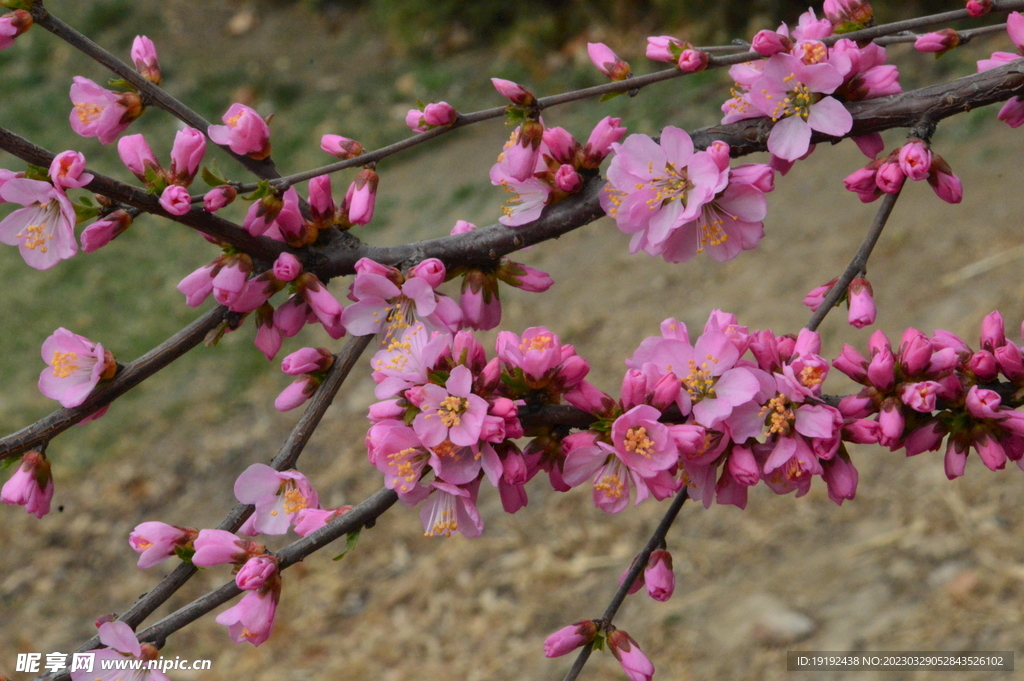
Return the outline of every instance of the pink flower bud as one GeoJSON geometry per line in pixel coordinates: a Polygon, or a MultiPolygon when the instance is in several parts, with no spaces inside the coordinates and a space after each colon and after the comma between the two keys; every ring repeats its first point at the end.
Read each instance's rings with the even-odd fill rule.
{"type": "Polygon", "coordinates": [[[764,57],[769,57],[782,52],[787,52],[792,49],[793,44],[789,37],[774,31],[765,29],[758,32],[752,40],[751,45],[752,49],[760,55],[764,57]]]}
{"type": "Polygon", "coordinates": [[[572,163],[575,157],[576,151],[580,148],[579,144],[569,132],[560,127],[545,128],[542,137],[542,141],[548,148],[549,155],[555,160],[563,164],[572,163]]]}
{"type": "Polygon", "coordinates": [[[916,455],[926,451],[937,451],[941,444],[946,432],[939,422],[933,421],[924,426],[920,427],[916,429],[908,435],[905,441],[905,449],[907,457],[916,455]]]}
{"type": "Polygon", "coordinates": [[[619,81],[627,78],[631,75],[629,63],[620,59],[607,45],[601,43],[588,43],[587,46],[588,55],[595,66],[613,81],[619,81]]]}
{"type": "Polygon", "coordinates": [[[765,193],[771,193],[774,189],[774,170],[769,164],[744,164],[730,169],[729,178],[730,184],[746,184],[754,187],[765,193]]]}
{"type": "Polygon", "coordinates": [[[207,132],[210,138],[216,144],[229,147],[233,153],[248,156],[256,160],[263,160],[271,154],[271,145],[269,139],[269,127],[264,119],[253,109],[239,103],[234,103],[222,117],[224,126],[210,125],[207,132]]]}
{"type": "Polygon", "coordinates": [[[84,230],[80,236],[83,251],[87,253],[96,251],[124,232],[132,224],[132,216],[123,210],[118,210],[106,217],[95,222],[84,230]]]}
{"type": "Polygon", "coordinates": [[[329,222],[333,220],[336,208],[332,194],[331,181],[329,175],[321,175],[310,179],[309,184],[309,201],[313,219],[319,223],[329,222]]]}
{"type": "Polygon", "coordinates": [[[429,258],[422,261],[409,270],[409,278],[415,277],[422,279],[428,283],[431,288],[436,288],[442,284],[445,280],[446,274],[446,269],[443,263],[437,258],[429,258]]]}
{"type": "Polygon", "coordinates": [[[966,8],[970,16],[976,18],[982,16],[991,12],[992,6],[992,0],[969,0],[966,4],[966,8]]]}
{"type": "Polygon", "coordinates": [[[79,188],[84,186],[94,179],[93,175],[85,172],[86,161],[84,155],[77,151],[69,150],[56,155],[49,168],[49,176],[57,188],[79,188]]]}
{"type": "Polygon", "coordinates": [[[281,392],[275,400],[274,406],[278,411],[285,412],[298,407],[305,403],[316,391],[319,385],[319,381],[312,377],[308,376],[292,383],[281,392]]]}
{"type": "Polygon", "coordinates": [[[0,16],[0,50],[5,49],[13,45],[14,39],[22,34],[30,28],[34,22],[31,13],[23,9],[18,9],[10,13],[0,16]]]}
{"type": "Polygon", "coordinates": [[[880,166],[876,175],[876,182],[878,189],[887,194],[894,194],[900,191],[905,181],[906,177],[898,162],[892,161],[887,161],[880,166]]]}
{"type": "Polygon", "coordinates": [[[134,531],[129,535],[129,544],[134,551],[141,554],[138,563],[139,569],[145,569],[164,561],[174,554],[177,548],[191,543],[197,537],[197,531],[190,528],[183,528],[153,521],[142,523],[135,527],[134,531]]]}
{"type": "Polygon", "coordinates": [[[1017,128],[1024,124],[1024,101],[1019,97],[1013,97],[1004,103],[997,115],[997,119],[1006,123],[1012,128],[1017,128]]]}
{"type": "Polygon", "coordinates": [[[892,447],[902,436],[905,424],[905,420],[901,409],[900,402],[893,398],[889,398],[884,403],[878,417],[881,434],[880,442],[884,445],[892,447]]]}
{"type": "Polygon", "coordinates": [[[677,66],[683,73],[689,73],[702,71],[706,69],[709,61],[709,57],[707,53],[696,49],[686,49],[681,54],[677,62],[677,66]]]}
{"type": "Polygon", "coordinates": [[[660,549],[652,552],[644,572],[644,580],[648,594],[656,601],[665,602],[671,597],[674,591],[675,581],[672,565],[672,558],[668,551],[660,549]]]}
{"type": "Polygon", "coordinates": [[[194,271],[179,282],[177,289],[186,296],[186,304],[191,307],[195,307],[201,304],[213,291],[213,271],[217,260],[194,271]]]}
{"type": "Polygon", "coordinates": [[[838,505],[842,505],[843,500],[854,500],[859,477],[857,470],[846,457],[840,455],[823,464],[824,471],[822,477],[827,486],[829,498],[838,505]]]}
{"type": "Polygon", "coordinates": [[[935,409],[937,393],[942,387],[934,381],[922,381],[924,382],[902,384],[899,394],[900,400],[907,406],[915,411],[926,413],[930,413],[935,409]]]}
{"type": "Polygon", "coordinates": [[[458,115],[455,109],[447,103],[443,101],[426,105],[423,111],[423,118],[427,124],[435,127],[444,126],[454,123],[458,115]]]}
{"type": "Polygon", "coordinates": [[[947,51],[956,48],[960,43],[960,39],[959,35],[955,30],[946,28],[939,31],[922,35],[918,37],[914,44],[914,48],[920,52],[931,53],[935,53],[939,56],[947,51]]]}
{"type": "Polygon", "coordinates": [[[242,564],[250,558],[249,549],[258,551],[257,555],[265,550],[262,546],[250,541],[241,539],[232,533],[227,531],[214,529],[204,529],[199,531],[197,538],[193,542],[195,553],[192,558],[192,563],[198,567],[212,567],[218,565],[233,563],[242,564]]]}
{"type": "Polygon", "coordinates": [[[856,136],[851,138],[855,143],[861,152],[870,159],[874,160],[884,149],[884,142],[879,133],[873,133],[866,135],[856,136]]]}
{"type": "Polygon", "coordinates": [[[707,153],[712,157],[720,171],[729,169],[730,161],[730,148],[728,144],[720,140],[716,140],[706,149],[707,153]]]}
{"type": "Polygon", "coordinates": [[[160,165],[142,134],[123,136],[118,141],[117,147],[119,156],[127,168],[142,182],[146,182],[146,171],[151,168],[159,174],[161,170],[160,165]]]}
{"type": "Polygon", "coordinates": [[[449,234],[454,235],[466,233],[476,230],[477,226],[474,224],[464,220],[458,220],[449,234]]]}
{"type": "Polygon", "coordinates": [[[944,460],[946,477],[951,480],[963,476],[965,469],[968,447],[954,438],[950,438],[947,447],[944,460]]]}
{"type": "Polygon", "coordinates": [[[994,351],[995,356],[1001,372],[1012,382],[1019,385],[1024,379],[1024,356],[1019,348],[1015,345],[1011,343],[1006,343],[994,351]]]}
{"type": "Polygon", "coordinates": [[[620,141],[627,131],[626,127],[621,125],[621,118],[606,117],[599,122],[592,131],[584,148],[584,157],[583,166],[587,168],[597,168],[610,152],[612,144],[620,141]]]}
{"type": "Polygon", "coordinates": [[[103,144],[109,144],[135,120],[141,116],[145,110],[140,96],[133,92],[119,93],[104,89],[89,79],[75,75],[69,94],[74,107],[69,116],[69,121],[73,130],[82,137],[95,137],[103,144]]]}
{"type": "Polygon", "coordinates": [[[876,161],[871,163],[867,166],[852,173],[843,180],[846,189],[852,192],[857,193],[861,201],[865,203],[872,202],[880,196],[881,192],[878,188],[876,177],[881,161],[876,161]]]}
{"type": "Polygon", "coordinates": [[[849,310],[848,315],[848,323],[858,329],[863,328],[874,323],[876,316],[876,309],[874,304],[872,287],[866,279],[856,278],[849,284],[848,291],[849,310]]]}
{"type": "Polygon", "coordinates": [[[280,254],[274,263],[273,268],[274,277],[280,281],[285,282],[293,281],[302,271],[302,265],[296,256],[286,252],[280,254]]]}
{"type": "Polygon", "coordinates": [[[340,507],[332,509],[324,509],[304,508],[298,512],[294,529],[297,535],[304,537],[323,527],[330,522],[343,515],[352,509],[352,505],[345,505],[340,507]]]}
{"type": "Polygon", "coordinates": [[[213,291],[215,299],[221,304],[229,306],[234,303],[246,288],[249,273],[252,271],[252,262],[248,256],[241,255],[239,256],[232,256],[213,278],[213,291]]]}
{"type": "Polygon", "coordinates": [[[863,383],[867,378],[866,370],[869,362],[853,347],[848,344],[844,344],[841,354],[832,362],[834,367],[842,372],[858,383],[863,383]]]}
{"type": "Polygon", "coordinates": [[[589,373],[590,368],[588,362],[583,358],[575,355],[564,360],[557,374],[566,388],[571,388],[579,384],[589,373]]]}
{"type": "Polygon", "coordinates": [[[288,375],[298,376],[307,373],[326,371],[333,363],[334,359],[330,351],[324,348],[315,348],[307,347],[296,351],[285,357],[282,362],[282,372],[288,375]]]}
{"type": "Polygon", "coordinates": [[[624,376],[620,391],[623,408],[627,410],[644,403],[647,395],[646,382],[644,375],[641,371],[634,369],[629,369],[624,376]]]}
{"type": "Polygon", "coordinates": [[[873,17],[873,10],[869,2],[860,0],[825,0],[823,10],[825,16],[836,28],[845,25],[850,29],[862,28],[868,25],[873,17]]]}
{"type": "Polygon", "coordinates": [[[597,625],[591,620],[584,620],[568,626],[555,632],[546,639],[544,644],[545,656],[549,658],[561,656],[566,654],[593,641],[597,633],[597,625]]]}
{"type": "Polygon", "coordinates": [[[883,348],[872,356],[867,371],[867,377],[872,386],[882,392],[886,392],[891,389],[895,384],[895,376],[894,372],[895,364],[895,360],[891,351],[889,348],[883,348]]]}
{"type": "Polygon", "coordinates": [[[832,288],[838,280],[838,276],[829,282],[813,289],[806,295],[802,302],[815,313],[821,305],[832,288]]]}
{"type": "Polygon", "coordinates": [[[232,203],[237,196],[237,190],[233,187],[229,185],[222,185],[212,189],[204,195],[204,210],[213,213],[232,203]]]}
{"type": "Polygon", "coordinates": [[[967,363],[967,367],[980,381],[988,381],[995,380],[998,374],[998,365],[993,354],[985,349],[972,354],[967,363]]]}
{"type": "Polygon", "coordinates": [[[420,134],[428,131],[431,128],[426,123],[424,119],[423,113],[420,109],[416,108],[408,111],[405,117],[405,123],[407,127],[415,133],[420,134]]]}
{"type": "Polygon", "coordinates": [[[173,182],[187,187],[192,181],[197,173],[204,156],[206,147],[206,137],[199,131],[191,127],[187,127],[176,134],[171,153],[172,160],[170,173],[173,182]]]}
{"type": "Polygon", "coordinates": [[[655,671],[654,666],[632,638],[624,630],[616,630],[609,634],[607,640],[609,649],[619,662],[630,681],[651,681],[655,671]]]}
{"type": "Polygon", "coordinates": [[[339,322],[344,309],[322,282],[310,273],[305,273],[296,279],[297,289],[299,293],[312,310],[318,320],[326,327],[336,326],[339,322]]]}
{"type": "Polygon", "coordinates": [[[235,581],[238,588],[247,591],[254,591],[259,589],[278,572],[278,562],[276,556],[266,554],[250,558],[237,573],[235,581]]]}
{"type": "Polygon", "coordinates": [[[928,178],[932,159],[932,155],[926,144],[919,140],[912,140],[901,147],[898,157],[900,168],[907,177],[916,182],[928,178]]]}
{"type": "Polygon", "coordinates": [[[387,400],[371,404],[368,410],[368,414],[371,421],[377,422],[386,420],[399,419],[403,417],[406,411],[405,407],[399,405],[397,399],[387,400]]]}
{"type": "Polygon", "coordinates": [[[23,505],[28,513],[40,519],[49,512],[54,489],[50,463],[41,452],[31,450],[24,455],[21,463],[0,490],[0,501],[8,505],[23,505]]]}
{"type": "Polygon", "coordinates": [[[578,192],[583,186],[583,179],[575,170],[571,165],[566,164],[559,167],[555,175],[555,186],[562,191],[570,194],[578,192]]]}
{"type": "Polygon", "coordinates": [[[355,181],[349,187],[345,200],[348,221],[353,224],[365,225],[372,220],[375,204],[375,200],[379,177],[373,170],[363,169],[357,176],[355,181]]]}
{"type": "Polygon", "coordinates": [[[941,156],[933,155],[931,171],[927,180],[938,197],[948,203],[957,204],[961,202],[963,195],[963,188],[960,180],[951,170],[949,166],[941,156]]]}
{"type": "Polygon", "coordinates": [[[158,85],[162,83],[162,77],[155,46],[149,38],[144,36],[136,36],[133,42],[130,55],[138,72],[146,79],[158,85]]]}
{"type": "Polygon", "coordinates": [[[522,86],[512,81],[496,78],[491,78],[491,82],[499,93],[510,100],[517,105],[526,107],[531,106],[536,102],[534,95],[522,86]]]}
{"type": "Polygon", "coordinates": [[[994,311],[983,319],[981,327],[980,339],[982,348],[991,351],[1006,344],[1005,329],[1004,321],[1001,315],[998,311],[994,311]]]}
{"type": "Polygon", "coordinates": [[[613,406],[615,401],[609,396],[584,379],[576,386],[565,394],[566,401],[578,408],[590,414],[600,414],[606,412],[613,406]]]}
{"type": "Polygon", "coordinates": [[[353,158],[363,153],[363,148],[360,143],[339,135],[327,134],[322,136],[321,141],[321,146],[322,150],[340,159],[345,160],[353,158]]]}
{"type": "Polygon", "coordinates": [[[648,37],[647,41],[646,56],[650,59],[670,63],[676,63],[681,52],[687,48],[689,44],[670,36],[658,36],[656,37],[648,37]]]}
{"type": "Polygon", "coordinates": [[[841,399],[838,408],[842,416],[849,419],[864,418],[876,412],[877,408],[870,395],[866,395],[863,391],[860,394],[847,396],[841,399]]]}
{"type": "Polygon", "coordinates": [[[1010,38],[1020,52],[1024,49],[1024,16],[1019,12],[1011,12],[1007,17],[1007,31],[1010,38]]]}
{"type": "Polygon", "coordinates": [[[659,411],[663,411],[676,401],[681,390],[681,383],[674,373],[669,372],[660,378],[655,384],[652,390],[649,403],[659,411]]]}
{"type": "Polygon", "coordinates": [[[188,213],[191,209],[191,198],[187,189],[178,185],[168,185],[164,190],[159,200],[160,205],[170,214],[179,216],[188,213]]]}
{"type": "Polygon", "coordinates": [[[739,445],[733,445],[727,464],[729,473],[734,481],[739,484],[748,487],[756,485],[761,480],[761,470],[750,448],[739,445]]]}
{"type": "Polygon", "coordinates": [[[857,444],[878,444],[881,434],[878,422],[864,418],[858,418],[844,424],[842,431],[842,439],[857,444]]]}

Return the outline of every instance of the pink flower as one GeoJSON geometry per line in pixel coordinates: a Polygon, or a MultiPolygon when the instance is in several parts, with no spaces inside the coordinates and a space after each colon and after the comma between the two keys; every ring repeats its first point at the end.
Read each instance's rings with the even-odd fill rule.
{"type": "Polygon", "coordinates": [[[233,202],[237,195],[237,191],[231,185],[222,185],[212,189],[204,195],[204,210],[211,213],[216,212],[233,202]]]}
{"type": "Polygon", "coordinates": [[[295,470],[277,471],[267,465],[258,463],[252,465],[243,472],[235,482],[234,489],[236,497],[242,503],[255,505],[253,528],[258,532],[266,534],[285,534],[290,524],[294,523],[298,512],[304,508],[315,508],[319,506],[318,496],[304,475],[295,470]]]}
{"type": "Polygon", "coordinates": [[[413,321],[413,314],[434,329],[453,330],[461,315],[454,301],[442,295],[436,294],[428,280],[418,276],[405,277],[397,270],[379,265],[370,259],[364,258],[356,263],[356,275],[351,295],[357,302],[345,309],[341,319],[346,330],[353,335],[371,335],[386,329],[398,330],[406,327],[413,321]],[[453,306],[455,320],[452,319],[453,306]]]}
{"type": "Polygon", "coordinates": [[[849,324],[859,329],[874,323],[876,314],[872,288],[869,282],[862,278],[852,280],[848,288],[848,295],[849,307],[848,320],[849,324]]]}
{"type": "Polygon", "coordinates": [[[191,197],[188,191],[185,187],[177,185],[168,185],[164,190],[159,200],[160,205],[169,213],[173,215],[179,216],[187,214],[191,209],[191,197]]]}
{"type": "Polygon", "coordinates": [[[70,90],[70,98],[74,106],[69,118],[72,129],[78,134],[84,137],[97,137],[102,144],[109,144],[135,120],[145,112],[140,96],[134,92],[118,93],[104,89],[91,80],[76,75],[70,90]]]}
{"type": "Polygon", "coordinates": [[[210,529],[203,529],[198,532],[198,536],[193,541],[195,552],[192,558],[192,563],[198,567],[212,567],[218,565],[234,563],[240,565],[244,563],[252,556],[262,554],[265,550],[262,544],[241,539],[232,533],[224,530],[210,529]]]}
{"type": "Polygon", "coordinates": [[[647,566],[644,571],[644,581],[648,594],[655,600],[663,602],[667,601],[673,594],[675,585],[675,579],[672,566],[672,558],[668,551],[660,549],[651,553],[647,566]]]}
{"type": "Polygon", "coordinates": [[[967,0],[966,8],[970,16],[976,18],[989,13],[992,8],[992,0],[967,0]]]}
{"type": "Polygon", "coordinates": [[[613,144],[618,142],[626,133],[626,127],[621,125],[621,118],[604,117],[593,129],[583,149],[583,168],[598,168],[606,156],[611,152],[613,144]]]}
{"type": "Polygon", "coordinates": [[[0,16],[0,50],[5,49],[13,45],[14,39],[28,30],[33,25],[34,21],[30,13],[23,9],[18,9],[13,12],[0,16]]]}
{"type": "Polygon", "coordinates": [[[619,662],[630,681],[650,681],[654,674],[654,666],[632,638],[624,630],[615,630],[609,634],[607,640],[610,650],[619,662]]]}
{"type": "Polygon", "coordinates": [[[822,476],[827,486],[829,498],[840,506],[844,500],[854,500],[859,478],[858,472],[846,456],[840,455],[825,464],[822,476]]]}
{"type": "Polygon", "coordinates": [[[487,403],[483,398],[471,393],[473,376],[467,367],[460,365],[453,368],[444,387],[432,384],[423,385],[423,401],[420,405],[421,412],[416,415],[413,426],[425,447],[434,447],[447,440],[458,446],[474,445],[479,440],[484,417],[487,412],[487,403]]]}
{"type": "Polygon", "coordinates": [[[633,236],[629,249],[635,253],[643,247],[654,249],[663,244],[676,229],[698,217],[704,204],[712,200],[728,181],[728,175],[719,168],[713,156],[706,152],[694,152],[692,141],[686,131],[668,126],[663,131],[660,145],[645,135],[631,135],[621,144],[612,145],[616,154],[607,171],[609,182],[601,196],[602,208],[615,219],[620,230],[633,236]]]}
{"type": "Polygon", "coordinates": [[[360,143],[339,135],[327,134],[322,136],[321,143],[322,150],[343,160],[351,159],[363,153],[363,148],[360,143]]]}
{"type": "MultiPolygon", "coordinates": [[[[957,204],[961,202],[963,195],[963,187],[961,182],[941,156],[933,155],[931,170],[928,178],[928,182],[937,196],[948,203],[957,204]]],[[[0,197],[4,192],[0,187],[0,197]]],[[[0,230],[4,224],[0,222],[0,230]]]]}
{"type": "Polygon", "coordinates": [[[170,174],[172,182],[186,187],[190,185],[198,171],[206,150],[206,137],[199,131],[190,127],[186,127],[176,133],[171,153],[171,163],[170,174]]]}
{"type": "Polygon", "coordinates": [[[146,79],[158,85],[162,83],[162,77],[157,52],[152,40],[145,36],[136,36],[133,42],[130,55],[138,72],[146,79]]]}
{"type": "Polygon", "coordinates": [[[218,303],[231,307],[239,299],[246,288],[248,277],[252,270],[252,263],[250,258],[243,254],[235,256],[224,256],[219,270],[213,278],[212,283],[214,296],[218,303]]]}
{"type": "Polygon", "coordinates": [[[476,498],[479,485],[479,480],[464,486],[458,486],[443,482],[435,481],[430,483],[430,495],[421,510],[420,515],[426,536],[451,536],[452,533],[459,532],[468,538],[474,538],[482,534],[483,524],[476,507],[476,498]]]}
{"type": "Polygon", "coordinates": [[[84,402],[100,380],[112,378],[118,369],[114,357],[101,346],[63,328],[59,328],[42,344],[42,358],[50,366],[41,373],[38,386],[44,396],[57,400],[66,408],[76,407],[84,402]]]}
{"type": "Polygon", "coordinates": [[[593,641],[597,633],[597,627],[593,620],[584,620],[565,627],[548,636],[544,644],[545,656],[549,658],[561,656],[593,641]]]}
{"type": "Polygon", "coordinates": [[[254,109],[235,102],[222,117],[223,126],[210,125],[207,132],[211,140],[218,145],[227,146],[236,154],[245,154],[256,160],[266,159],[271,154],[271,145],[269,139],[269,127],[266,122],[254,109]]]}
{"type": "Polygon", "coordinates": [[[36,269],[44,270],[53,267],[61,260],[72,257],[78,250],[73,231],[76,220],[73,206],[62,191],[45,182],[23,178],[13,178],[0,185],[0,197],[6,202],[16,203],[25,206],[9,214],[0,224],[0,242],[10,245],[18,245],[20,253],[27,264],[36,269]]]}
{"type": "Polygon", "coordinates": [[[784,160],[794,161],[808,152],[812,131],[842,137],[852,128],[852,116],[839,101],[832,97],[821,97],[835,91],[843,82],[842,74],[828,63],[806,64],[790,54],[776,54],[765,63],[763,74],[750,85],[750,101],[763,113],[776,121],[768,140],[768,151],[784,160]]]}
{"type": "Polygon", "coordinates": [[[307,373],[321,372],[329,368],[333,362],[333,356],[328,349],[306,347],[292,353],[284,358],[282,362],[282,373],[295,376],[307,373]]]}
{"type": "Polygon", "coordinates": [[[49,176],[57,189],[78,188],[83,187],[94,179],[94,175],[84,172],[86,161],[84,155],[77,151],[69,150],[56,155],[49,168],[49,176]]]}
{"type": "Polygon", "coordinates": [[[687,49],[682,52],[677,63],[677,67],[684,73],[690,73],[702,71],[706,69],[709,61],[709,56],[706,52],[695,49],[687,49]]]}
{"type": "Polygon", "coordinates": [[[118,681],[129,678],[133,681],[171,681],[164,673],[148,667],[148,662],[157,660],[159,653],[158,649],[150,643],[140,643],[136,635],[129,625],[120,621],[109,621],[99,625],[99,640],[107,648],[88,651],[94,654],[93,669],[88,671],[81,669],[71,672],[71,681],[118,681]],[[133,664],[128,660],[136,660],[140,661],[138,670],[127,674],[119,664],[133,664]]]}
{"type": "Polygon", "coordinates": [[[198,533],[195,529],[178,527],[155,521],[138,524],[129,536],[129,544],[134,551],[141,554],[137,566],[142,569],[161,563],[176,553],[177,549],[191,543],[196,537],[198,533]]]}
{"type": "Polygon", "coordinates": [[[901,190],[905,182],[906,176],[897,160],[891,158],[882,163],[875,176],[876,186],[883,192],[889,194],[895,194],[901,190]]]}
{"type": "Polygon", "coordinates": [[[415,132],[420,133],[439,127],[450,125],[456,120],[458,113],[450,104],[442,102],[428,104],[422,109],[411,109],[406,116],[406,125],[415,132]]]}
{"type": "Polygon", "coordinates": [[[960,39],[959,35],[955,30],[946,28],[939,31],[922,35],[915,40],[914,47],[917,51],[928,53],[936,53],[937,57],[954,48],[960,44],[960,39]]]}
{"type": "Polygon", "coordinates": [[[249,559],[240,569],[235,578],[237,587],[244,591],[254,591],[261,588],[278,573],[278,561],[276,557],[270,554],[263,554],[249,559]]]}
{"type": "Polygon", "coordinates": [[[256,647],[268,640],[272,630],[280,593],[280,585],[278,580],[276,587],[247,592],[239,602],[216,617],[216,622],[229,627],[229,634],[235,642],[249,642],[256,647]]]}
{"type": "Polygon", "coordinates": [[[427,372],[435,368],[440,358],[449,353],[452,339],[448,333],[429,333],[422,322],[417,322],[402,331],[401,336],[377,352],[371,361],[373,369],[373,378],[376,383],[375,396],[379,399],[387,399],[395,396],[414,385],[421,385],[428,382],[427,372]]]}
{"type": "Polygon", "coordinates": [[[629,63],[622,60],[606,45],[602,43],[587,43],[587,47],[588,55],[593,64],[612,81],[616,81],[623,80],[631,76],[629,63]]]}
{"type": "Polygon", "coordinates": [[[9,505],[23,505],[28,513],[40,519],[49,512],[54,489],[50,463],[41,452],[33,450],[25,454],[17,469],[0,490],[0,500],[9,505]]]}
{"type": "Polygon", "coordinates": [[[837,281],[838,277],[825,284],[812,289],[805,297],[802,302],[814,312],[816,312],[837,281]]]}
{"type": "Polygon", "coordinates": [[[617,419],[612,426],[611,437],[615,452],[625,465],[642,477],[647,478],[653,477],[660,471],[669,469],[678,462],[679,456],[675,443],[669,432],[668,427],[658,421],[661,413],[653,407],[646,405],[637,405],[617,419]]]}

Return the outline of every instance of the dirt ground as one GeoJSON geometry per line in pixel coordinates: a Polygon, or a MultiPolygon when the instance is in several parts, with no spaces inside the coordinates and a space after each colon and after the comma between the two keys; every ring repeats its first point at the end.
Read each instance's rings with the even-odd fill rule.
{"type": "MultiPolygon", "coordinates": [[[[836,508],[818,480],[805,498],[778,497],[759,485],[745,510],[687,504],[668,538],[678,581],[674,598],[659,604],[640,594],[630,597],[616,619],[654,660],[659,679],[784,679],[787,650],[914,651],[1024,651],[1024,474],[1015,467],[992,474],[972,456],[964,479],[946,481],[940,452],[907,459],[879,448],[850,447],[861,477],[857,498],[836,508]]],[[[545,636],[571,621],[600,616],[623,570],[659,520],[665,506],[650,501],[612,517],[593,507],[587,490],[556,494],[535,480],[527,508],[510,517],[490,488],[480,494],[486,533],[477,540],[424,538],[417,512],[397,506],[362,536],[357,550],[336,563],[325,550],[287,572],[273,637],[260,648],[234,643],[211,615],[171,637],[163,655],[212,659],[210,672],[170,672],[172,679],[466,679],[558,679],[572,660],[543,658],[545,636]]],[[[136,524],[149,520],[210,527],[233,505],[231,482],[247,464],[270,459],[298,416],[274,412],[271,398],[283,383],[274,370],[248,388],[238,407],[216,409],[200,397],[223,388],[218,376],[195,377],[196,402],[173,423],[147,425],[136,438],[137,456],[109,459],[58,484],[57,511],[39,522],[16,509],[0,509],[0,672],[12,676],[16,653],[68,651],[93,634],[96,616],[125,609],[174,565],[138,570],[125,538],[136,524]]],[[[617,392],[625,357],[669,315],[699,330],[714,307],[736,313],[746,326],[795,333],[809,317],[800,300],[805,292],[838,274],[855,251],[875,211],[841,188],[841,178],[865,163],[851,142],[819,150],[777,183],[761,247],[723,265],[703,259],[675,266],[627,251],[628,238],[605,219],[517,257],[551,273],[557,285],[549,296],[508,292],[501,328],[517,331],[545,324],[592,362],[594,383],[617,392]]],[[[882,329],[897,339],[905,327],[952,329],[976,345],[979,320],[999,308],[1013,331],[1023,318],[1020,133],[980,119],[996,116],[993,108],[941,126],[934,145],[965,182],[965,199],[958,207],[941,203],[924,183],[907,186],[869,265],[882,329]]],[[[390,171],[392,227],[373,236],[380,244],[446,234],[457,217],[490,224],[498,213],[499,192],[480,194],[461,209],[441,200],[463,185],[480,187],[503,131],[494,123],[390,171]]],[[[373,398],[369,376],[352,376],[299,463],[328,506],[356,503],[381,487],[381,477],[364,458],[365,407],[373,398]]],[[[805,673],[810,679],[1010,679],[1017,673],[805,673]]],[[[854,330],[837,310],[822,327],[826,356],[834,356],[846,341],[862,348],[872,329],[854,330]]],[[[230,578],[226,569],[206,569],[154,616],[153,621],[230,578]]],[[[610,654],[596,654],[580,678],[624,679],[610,654]]],[[[839,393],[849,387],[835,376],[826,389],[839,393]]],[[[891,147],[902,139],[896,130],[885,138],[891,147]]]]}

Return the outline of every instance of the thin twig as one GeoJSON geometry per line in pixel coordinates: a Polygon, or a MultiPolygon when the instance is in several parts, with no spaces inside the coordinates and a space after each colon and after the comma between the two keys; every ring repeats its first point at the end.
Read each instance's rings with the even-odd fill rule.
{"type": "MultiPolygon", "coordinates": [[[[634,560],[627,573],[615,593],[600,620],[601,627],[606,629],[611,623],[619,608],[628,594],[630,588],[642,571],[646,568],[648,560],[652,552],[662,545],[680,510],[688,497],[688,488],[684,486],[674,498],[659,524],[644,547],[634,560]]],[[[586,663],[592,651],[592,645],[587,645],[581,650],[569,671],[563,681],[574,681],[586,663]]]]}
{"type": "Polygon", "coordinates": [[[857,252],[846,269],[826,295],[824,300],[812,316],[806,327],[812,331],[816,330],[825,317],[837,303],[853,279],[865,272],[868,259],[890,215],[903,187],[895,193],[885,195],[875,217],[872,225],[857,252]]]}

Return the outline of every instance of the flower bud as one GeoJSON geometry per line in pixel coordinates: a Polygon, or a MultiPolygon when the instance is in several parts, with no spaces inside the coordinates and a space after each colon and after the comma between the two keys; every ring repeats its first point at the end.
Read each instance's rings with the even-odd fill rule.
{"type": "Polygon", "coordinates": [[[932,159],[932,154],[928,147],[923,141],[914,139],[908,142],[899,150],[898,161],[901,169],[906,176],[912,180],[917,181],[923,180],[928,177],[932,159]]]}
{"type": "Polygon", "coordinates": [[[956,48],[960,43],[960,36],[955,30],[947,28],[939,31],[922,35],[915,40],[914,47],[917,51],[928,53],[935,53],[937,57],[952,49],[956,48]]]}
{"type": "Polygon", "coordinates": [[[591,620],[584,620],[559,630],[548,637],[544,644],[545,656],[549,658],[561,656],[593,641],[597,633],[597,625],[591,620]]]}
{"type": "Polygon", "coordinates": [[[763,57],[769,57],[782,52],[787,52],[792,49],[793,44],[790,38],[775,31],[765,29],[758,32],[752,40],[751,46],[753,50],[763,57]]]}
{"type": "Polygon", "coordinates": [[[213,213],[232,203],[237,196],[237,190],[233,187],[229,185],[222,185],[212,189],[205,194],[203,203],[205,211],[213,213]]]}
{"type": "Polygon", "coordinates": [[[322,136],[321,141],[321,146],[322,150],[343,160],[351,159],[363,153],[363,148],[360,143],[339,135],[327,134],[322,136]]]}
{"type": "Polygon", "coordinates": [[[145,36],[135,36],[131,50],[131,57],[137,70],[143,77],[157,85],[161,85],[162,77],[155,46],[151,40],[145,36]]]}
{"type": "Polygon", "coordinates": [[[848,298],[849,304],[848,323],[858,329],[863,328],[874,323],[876,316],[876,309],[874,304],[872,287],[866,279],[857,278],[852,280],[848,288],[848,298]]]}

